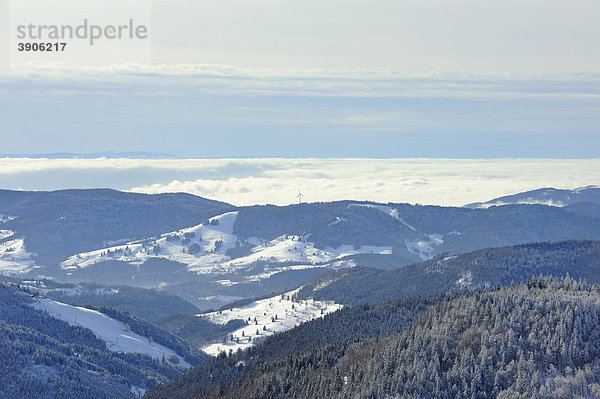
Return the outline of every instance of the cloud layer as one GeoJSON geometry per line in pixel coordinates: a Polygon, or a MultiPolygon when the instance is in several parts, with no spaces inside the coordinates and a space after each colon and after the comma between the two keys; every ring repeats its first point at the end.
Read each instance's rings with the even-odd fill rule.
{"type": "Polygon", "coordinates": [[[239,205],[264,204],[269,203],[283,205],[294,203],[299,189],[307,202],[340,200],[345,199],[461,206],[467,203],[489,200],[500,196],[542,187],[573,188],[600,183],[600,159],[561,160],[551,159],[295,159],[272,158],[262,159],[63,159],[6,159],[0,159],[0,187],[10,189],[45,190],[68,188],[84,188],[107,187],[145,193],[186,192],[239,205]]]}
{"type": "Polygon", "coordinates": [[[0,78],[0,117],[4,122],[0,135],[2,153],[17,154],[59,152],[145,151],[170,153],[190,157],[374,157],[378,158],[431,157],[495,158],[504,157],[567,158],[595,158],[600,156],[600,76],[593,74],[516,75],[437,72],[416,74],[370,70],[286,70],[238,68],[219,65],[182,64],[178,65],[155,65],[148,72],[140,65],[118,65],[101,68],[79,68],[56,65],[31,66],[0,78]]]}
{"type": "MultiPolygon", "coordinates": [[[[525,2],[517,0],[492,1],[486,0],[431,0],[425,1],[403,0],[285,0],[222,0],[218,1],[152,0],[86,2],[67,0],[38,1],[10,0],[14,17],[24,24],[28,18],[45,24],[78,23],[85,17],[92,23],[120,23],[118,16],[128,15],[140,22],[151,16],[152,62],[175,64],[192,63],[230,64],[247,67],[306,68],[338,68],[342,67],[422,71],[443,68],[461,71],[488,71],[549,72],[558,71],[597,72],[600,56],[594,49],[600,32],[597,22],[600,6],[597,0],[530,0],[525,2]]],[[[60,55],[59,60],[69,60],[70,56],[81,62],[89,63],[116,59],[102,57],[100,43],[83,60],[72,52],[60,55]]],[[[107,52],[124,51],[112,43],[106,47],[107,52]]],[[[44,63],[51,55],[45,54],[39,60],[44,63]]]]}
{"type": "Polygon", "coordinates": [[[10,57],[12,71],[4,74],[2,64],[8,61],[0,50],[0,153],[15,154],[61,152],[145,151],[170,153],[188,157],[358,157],[391,158],[421,157],[500,158],[600,158],[600,52],[594,51],[600,32],[598,0],[475,1],[471,0],[327,0],[222,0],[218,1],[150,0],[90,2],[69,0],[37,1],[42,7],[29,7],[21,0],[11,0],[14,17],[33,18],[44,24],[78,23],[85,17],[96,23],[114,22],[114,15],[125,15],[118,7],[133,7],[131,13],[139,23],[151,16],[151,55],[151,61],[138,60],[130,49],[118,48],[108,41],[88,49],[94,53],[72,51],[57,53],[10,57]]]}

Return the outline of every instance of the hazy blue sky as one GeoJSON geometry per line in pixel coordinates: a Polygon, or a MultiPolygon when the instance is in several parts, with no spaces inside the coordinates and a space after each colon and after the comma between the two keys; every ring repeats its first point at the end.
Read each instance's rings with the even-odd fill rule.
{"type": "MultiPolygon", "coordinates": [[[[131,49],[98,45],[98,52],[116,56],[108,65],[100,65],[100,57],[65,58],[61,63],[20,64],[13,56],[10,70],[0,73],[0,153],[97,152],[110,150],[163,152],[194,157],[489,157],[600,158],[600,54],[598,50],[600,2],[593,0],[554,1],[430,0],[291,0],[115,1],[97,2],[104,14],[94,13],[72,0],[47,1],[28,19],[48,23],[67,15],[75,23],[83,17],[118,18],[117,3],[127,4],[151,21],[151,41],[150,57],[153,69],[127,62],[131,49]],[[63,16],[55,3],[72,10],[63,16]]],[[[26,4],[42,0],[14,0],[12,22],[22,20],[26,4]]]]}

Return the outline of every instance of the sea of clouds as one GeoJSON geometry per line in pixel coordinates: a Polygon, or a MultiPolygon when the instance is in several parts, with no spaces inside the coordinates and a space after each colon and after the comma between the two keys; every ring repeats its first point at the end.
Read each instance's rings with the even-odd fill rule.
{"type": "Polygon", "coordinates": [[[471,202],[484,201],[500,196],[542,187],[571,188],[600,184],[600,159],[435,159],[429,158],[407,159],[319,159],[301,158],[293,159],[275,158],[253,159],[145,159],[109,158],[87,159],[1,158],[0,163],[0,188],[5,189],[32,190],[50,190],[70,188],[93,188],[104,187],[143,193],[185,192],[238,205],[267,204],[287,205],[296,202],[299,189],[307,202],[328,201],[348,199],[460,206],[471,202]]]}

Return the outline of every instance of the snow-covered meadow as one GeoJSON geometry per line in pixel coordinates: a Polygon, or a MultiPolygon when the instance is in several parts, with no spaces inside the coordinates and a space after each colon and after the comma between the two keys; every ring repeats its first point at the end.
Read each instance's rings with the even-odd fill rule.
{"type": "MultiPolygon", "coordinates": [[[[8,230],[0,230],[0,273],[9,274],[13,274],[27,272],[34,266],[34,262],[33,258],[35,254],[28,252],[25,247],[24,240],[21,238],[10,238],[15,232],[8,230]]],[[[1,223],[0,221],[0,226],[8,219],[4,219],[4,215],[0,215],[1,223]]]]}
{"type": "Polygon", "coordinates": [[[34,308],[45,311],[50,315],[61,320],[65,321],[71,325],[84,327],[90,329],[97,337],[106,342],[107,349],[114,352],[142,352],[147,354],[156,359],[161,359],[164,357],[169,362],[169,356],[175,354],[179,359],[179,364],[187,368],[192,366],[172,350],[164,346],[154,342],[150,338],[145,337],[133,332],[126,328],[124,323],[109,317],[97,311],[81,307],[73,306],[45,298],[38,298],[33,304],[34,308]]]}
{"type": "Polygon", "coordinates": [[[248,305],[240,307],[198,315],[214,323],[223,325],[232,320],[244,320],[248,324],[234,331],[223,341],[206,345],[201,349],[205,352],[215,356],[222,352],[236,351],[240,349],[244,349],[254,345],[274,333],[286,331],[300,324],[336,311],[344,306],[330,301],[314,301],[313,299],[295,300],[294,296],[300,289],[296,289],[283,294],[256,301],[248,305]]]}
{"type": "Polygon", "coordinates": [[[72,256],[60,264],[66,269],[86,267],[102,261],[117,260],[139,264],[152,257],[161,257],[188,265],[188,270],[201,274],[216,273],[229,273],[249,266],[258,261],[291,262],[301,265],[312,265],[329,262],[350,255],[364,253],[391,254],[392,246],[362,246],[358,248],[348,243],[335,248],[319,249],[305,237],[294,235],[282,235],[270,241],[253,238],[241,241],[232,231],[238,212],[230,212],[212,218],[202,224],[143,240],[134,241],[72,256]],[[249,254],[232,259],[226,252],[238,246],[251,246],[249,254]]]}

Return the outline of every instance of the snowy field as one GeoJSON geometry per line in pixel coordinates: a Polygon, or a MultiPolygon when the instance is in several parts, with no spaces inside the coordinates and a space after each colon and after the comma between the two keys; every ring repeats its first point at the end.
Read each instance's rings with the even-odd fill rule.
{"type": "Polygon", "coordinates": [[[208,272],[230,258],[224,254],[227,250],[236,246],[237,238],[233,233],[233,225],[237,216],[237,212],[231,212],[210,219],[205,223],[162,235],[153,239],[140,240],[72,256],[62,263],[64,268],[85,267],[105,260],[119,260],[139,264],[152,257],[161,257],[187,264],[191,270],[202,272],[208,272]]]}
{"type": "Polygon", "coordinates": [[[131,331],[124,330],[124,323],[109,317],[99,312],[85,308],[73,306],[69,305],[49,299],[40,298],[32,305],[37,309],[44,310],[50,315],[61,320],[65,321],[74,326],[81,326],[90,329],[99,338],[106,342],[107,349],[114,352],[142,352],[147,354],[156,359],[168,358],[171,355],[176,354],[180,359],[179,364],[187,368],[192,367],[183,358],[172,350],[164,346],[149,340],[149,338],[142,336],[131,331]]]}
{"type": "Polygon", "coordinates": [[[272,334],[288,330],[304,322],[321,317],[344,307],[331,301],[315,301],[311,299],[294,301],[293,297],[300,289],[296,289],[287,293],[254,302],[246,306],[227,310],[197,315],[214,323],[223,325],[232,320],[240,319],[246,321],[247,325],[231,333],[225,342],[220,342],[207,345],[201,349],[211,355],[215,356],[222,352],[236,351],[240,349],[244,349],[254,345],[272,334]]]}
{"type": "Polygon", "coordinates": [[[362,246],[358,249],[354,249],[354,245],[345,244],[335,248],[328,247],[323,250],[316,248],[313,243],[306,241],[303,237],[283,235],[273,240],[259,245],[252,249],[249,255],[235,259],[225,263],[225,266],[247,266],[254,262],[261,260],[270,260],[280,262],[296,262],[309,263],[313,264],[327,262],[347,256],[362,253],[391,254],[392,246],[362,246]]]}
{"type": "Polygon", "coordinates": [[[165,234],[155,238],[130,242],[102,249],[75,255],[69,258],[60,265],[66,269],[89,266],[102,261],[117,260],[139,264],[152,257],[161,257],[187,264],[189,270],[200,274],[217,273],[229,273],[249,266],[256,261],[291,262],[307,265],[329,262],[350,255],[364,253],[391,254],[392,246],[363,246],[357,249],[352,245],[342,245],[336,248],[318,249],[304,237],[284,235],[270,241],[253,238],[243,241],[239,240],[233,232],[233,228],[238,212],[230,212],[215,217],[203,224],[165,234]],[[249,245],[253,248],[246,256],[233,259],[225,254],[229,249],[249,245]]]}
{"type": "Polygon", "coordinates": [[[64,296],[73,296],[83,294],[114,295],[118,293],[119,289],[109,288],[91,288],[86,285],[69,286],[56,288],[48,289],[44,283],[40,281],[30,280],[24,280],[20,286],[21,288],[30,292],[36,292],[39,294],[46,296],[53,293],[57,293],[64,296]]]}
{"type": "MultiPolygon", "coordinates": [[[[29,271],[34,266],[33,253],[26,251],[23,238],[10,239],[4,242],[3,240],[14,235],[13,231],[7,230],[0,230],[0,273],[7,274],[23,273],[29,271]]],[[[5,218],[2,214],[0,217],[5,218]]],[[[10,219],[2,219],[6,221],[10,219]]]]}

